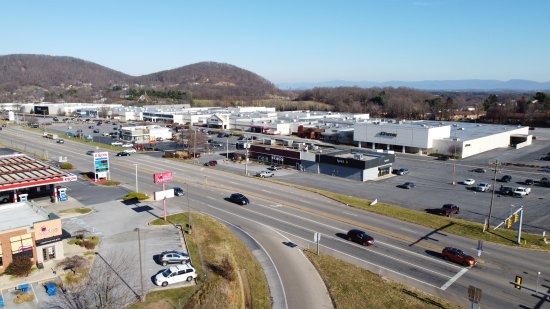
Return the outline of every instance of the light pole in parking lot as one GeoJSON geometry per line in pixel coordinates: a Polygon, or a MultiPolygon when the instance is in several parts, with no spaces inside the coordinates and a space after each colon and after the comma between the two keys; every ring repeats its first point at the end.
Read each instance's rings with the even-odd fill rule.
{"type": "Polygon", "coordinates": [[[146,301],[145,300],[146,295],[144,294],[143,275],[142,259],[140,231],[140,229],[139,228],[135,228],[134,231],[137,231],[138,239],[139,260],[140,274],[140,282],[141,290],[140,301],[142,302],[146,301]]]}
{"type": "Polygon", "coordinates": [[[497,173],[499,162],[497,161],[499,160],[495,161],[494,175],[493,182],[492,193],[491,197],[490,204],[489,212],[487,222],[487,227],[484,231],[489,230],[492,213],[493,201],[494,203],[495,188],[497,173]]]}
{"type": "Polygon", "coordinates": [[[229,137],[227,137],[226,140],[226,160],[230,159],[229,158],[228,155],[228,147],[229,137]]]}
{"type": "Polygon", "coordinates": [[[137,163],[133,164],[135,165],[135,182],[136,192],[139,192],[138,183],[138,168],[137,170],[138,165],[137,163]]]}

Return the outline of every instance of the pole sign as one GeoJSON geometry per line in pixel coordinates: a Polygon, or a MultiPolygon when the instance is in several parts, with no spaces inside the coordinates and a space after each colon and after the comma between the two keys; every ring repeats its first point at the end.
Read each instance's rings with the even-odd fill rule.
{"type": "Polygon", "coordinates": [[[94,165],[94,170],[95,178],[96,180],[100,178],[109,178],[109,161],[108,152],[95,152],[97,153],[93,153],[94,165]]]}
{"type": "Polygon", "coordinates": [[[172,172],[163,172],[159,173],[156,173],[152,176],[154,176],[154,183],[157,184],[161,184],[174,181],[173,180],[173,177],[172,172]]]}

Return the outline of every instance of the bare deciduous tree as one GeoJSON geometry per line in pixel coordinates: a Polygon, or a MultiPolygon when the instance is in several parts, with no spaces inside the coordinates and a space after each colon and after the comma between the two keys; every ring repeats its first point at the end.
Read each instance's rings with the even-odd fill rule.
{"type": "Polygon", "coordinates": [[[123,254],[116,253],[105,256],[98,254],[95,259],[90,272],[82,282],[67,287],[63,293],[59,293],[57,297],[47,304],[47,308],[58,309],[76,309],[103,308],[107,309],[124,308],[129,304],[136,301],[138,295],[130,285],[126,282],[128,274],[133,273],[128,262],[128,258],[123,254]]]}

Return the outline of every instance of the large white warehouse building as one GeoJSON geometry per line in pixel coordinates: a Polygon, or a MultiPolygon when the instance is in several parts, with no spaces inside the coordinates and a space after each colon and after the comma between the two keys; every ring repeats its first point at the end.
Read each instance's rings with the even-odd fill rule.
{"type": "Polygon", "coordinates": [[[397,152],[423,154],[441,154],[464,158],[497,148],[512,147],[520,148],[531,144],[532,140],[528,127],[467,123],[424,121],[396,121],[373,120],[364,122],[359,122],[354,125],[354,141],[361,147],[376,149],[393,150],[397,152]]]}

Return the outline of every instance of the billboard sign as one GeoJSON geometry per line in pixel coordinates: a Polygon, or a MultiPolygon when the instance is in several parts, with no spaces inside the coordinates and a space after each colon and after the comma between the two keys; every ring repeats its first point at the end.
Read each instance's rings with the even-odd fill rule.
{"type": "Polygon", "coordinates": [[[173,181],[173,177],[172,172],[163,172],[159,173],[156,173],[152,176],[154,176],[154,182],[155,184],[171,182],[173,181]]]}

